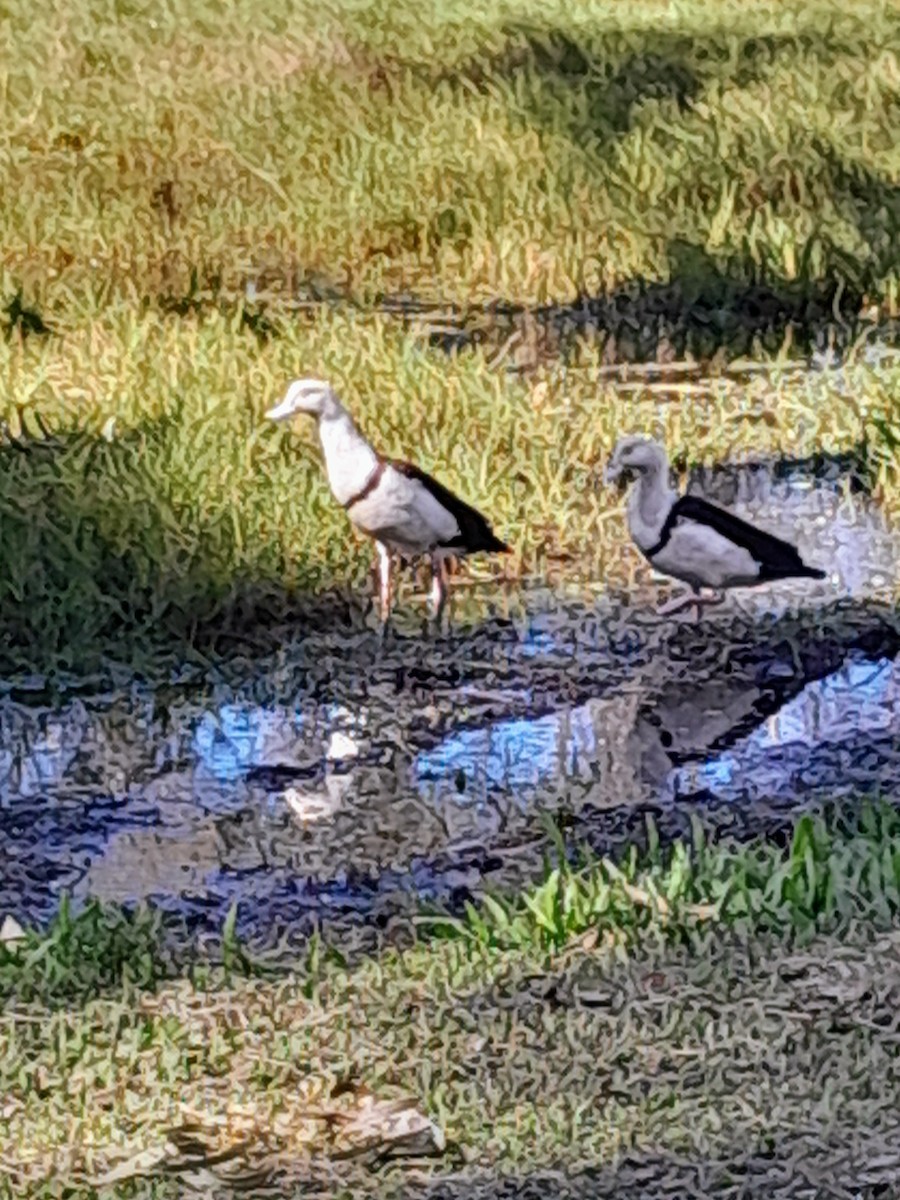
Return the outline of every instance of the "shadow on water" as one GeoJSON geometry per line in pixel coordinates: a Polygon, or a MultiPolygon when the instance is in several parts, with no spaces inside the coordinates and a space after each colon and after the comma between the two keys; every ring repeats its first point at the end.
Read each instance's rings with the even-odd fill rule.
{"type": "Polygon", "coordinates": [[[869,504],[838,479],[807,487],[788,472],[764,471],[757,465],[692,481],[773,527],[790,524],[834,572],[834,580],[749,592],[700,627],[653,618],[640,595],[626,606],[609,597],[593,607],[558,601],[521,627],[503,620],[433,641],[425,662],[419,638],[403,637],[379,651],[372,634],[313,633],[231,678],[152,688],[134,682],[104,694],[77,694],[43,705],[9,692],[0,701],[0,912],[42,922],[53,914],[63,891],[128,903],[146,900],[186,915],[200,931],[219,928],[231,901],[239,900],[239,928],[255,942],[300,937],[318,921],[383,923],[421,897],[455,902],[484,886],[523,882],[541,866],[541,813],[554,814],[597,847],[610,850],[641,834],[649,810],[666,836],[685,832],[691,811],[717,827],[748,835],[788,819],[797,806],[900,787],[900,629],[894,612],[867,598],[894,561],[896,542],[869,504]]]}

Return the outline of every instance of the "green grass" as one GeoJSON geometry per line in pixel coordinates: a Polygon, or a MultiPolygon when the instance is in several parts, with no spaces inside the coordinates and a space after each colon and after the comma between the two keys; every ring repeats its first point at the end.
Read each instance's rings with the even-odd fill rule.
{"type": "Polygon", "coordinates": [[[46,931],[27,930],[20,941],[0,949],[0,993],[5,999],[14,996],[24,1002],[60,998],[86,998],[106,988],[133,985],[139,988],[152,987],[172,974],[171,956],[168,963],[162,945],[162,923],[159,914],[146,911],[135,914],[91,901],[80,913],[72,914],[68,897],[63,895],[58,913],[46,931]]]}
{"type": "Polygon", "coordinates": [[[51,317],[121,299],[184,297],[192,290],[238,296],[249,281],[282,301],[300,291],[349,295],[366,302],[397,289],[466,302],[499,296],[526,303],[596,292],[639,278],[740,290],[756,279],[831,289],[837,280],[896,309],[900,153],[894,134],[898,116],[900,16],[896,3],[781,0],[745,6],[719,1],[564,4],[509,0],[482,7],[463,0],[424,8],[405,0],[322,7],[303,0],[250,3],[114,3],[80,0],[57,14],[14,0],[4,8],[3,40],[12,47],[3,76],[5,117],[0,154],[2,293],[18,286],[51,317]]]}
{"type": "Polygon", "coordinates": [[[21,939],[0,948],[0,998],[27,1004],[83,1003],[98,994],[109,991],[152,990],[186,970],[199,987],[216,971],[220,980],[234,973],[252,975],[260,968],[247,955],[235,935],[236,907],[229,912],[217,943],[215,958],[205,962],[193,955],[183,921],[147,906],[132,910],[90,899],[77,913],[72,911],[68,896],[64,893],[56,915],[47,930],[23,929],[21,939]]]}
{"type": "Polygon", "coordinates": [[[224,970],[204,961],[190,979],[176,978],[147,921],[92,907],[78,917],[64,911],[51,930],[0,956],[5,1015],[0,1019],[0,1085],[7,1128],[0,1146],[0,1196],[49,1196],[61,1185],[78,1197],[90,1195],[86,1180],[148,1145],[186,1112],[278,1130],[285,1154],[294,1154],[305,1102],[342,1079],[357,1078],[379,1093],[398,1088],[409,1092],[481,1168],[505,1174],[547,1167],[610,1164],[618,1153],[732,1155],[815,1134],[831,1112],[830,1136],[844,1137],[865,1117],[869,1138],[877,1135],[883,1098],[897,1082],[889,1027],[879,1025],[882,1002],[889,1004],[895,947],[891,939],[900,905],[900,819],[894,810],[868,804],[855,817],[802,817],[787,848],[764,842],[677,845],[664,854],[654,843],[617,863],[555,873],[522,898],[487,901],[450,937],[423,938],[409,951],[385,951],[350,968],[336,954],[311,954],[298,968],[247,977],[250,961],[226,930],[232,958],[224,970]],[[829,1104],[788,1082],[822,1070],[832,1078],[829,1104]],[[870,1061],[869,1091],[861,1085],[857,1062],[870,1061]],[[727,1080],[741,1074],[740,1105],[727,1080]],[[591,999],[586,1009],[573,998],[580,988],[591,999]],[[48,965],[36,987],[36,958],[48,965]],[[760,1021],[769,1029],[761,1052],[760,1021]],[[131,935],[134,955],[122,953],[131,935]]]}
{"type": "MultiPolygon", "coordinates": [[[[180,318],[121,306],[53,336],[0,341],[0,418],[10,429],[0,448],[0,666],[3,671],[93,665],[103,656],[185,655],[193,645],[215,650],[217,637],[252,636],[256,629],[288,622],[303,630],[318,597],[341,594],[359,609],[371,594],[372,546],[356,534],[328,492],[312,422],[287,430],[262,421],[262,414],[296,373],[320,373],[333,380],[369,435],[387,453],[412,456],[483,510],[515,552],[502,560],[473,560],[466,572],[477,579],[564,581],[581,586],[624,585],[646,569],[628,542],[619,499],[602,486],[602,467],[619,432],[643,430],[663,437],[673,455],[697,463],[743,454],[848,450],[868,443],[869,465],[882,495],[896,506],[895,460],[888,439],[897,427],[898,367],[850,365],[845,372],[794,376],[776,368],[745,382],[724,377],[660,402],[660,390],[624,391],[613,380],[597,381],[595,352],[585,349],[569,370],[543,369],[525,378],[505,378],[491,370],[483,352],[448,359],[384,317],[367,318],[324,309],[308,322],[283,326],[283,336],[261,342],[236,315],[214,312],[180,318]]],[[[341,620],[341,609],[321,609],[320,619],[341,620]]]]}
{"type": "Polygon", "coordinates": [[[900,814],[892,807],[865,806],[851,824],[839,813],[828,820],[806,814],[798,820],[788,849],[763,841],[748,845],[708,845],[698,823],[691,846],[679,841],[662,850],[651,821],[648,848],[642,853],[633,845],[623,862],[589,859],[580,870],[567,861],[564,844],[558,842],[558,862],[538,887],[518,898],[487,895],[477,907],[468,903],[465,919],[435,917],[434,929],[490,947],[560,950],[585,932],[628,944],[651,928],[678,938],[704,920],[728,925],[743,934],[767,930],[799,936],[859,919],[888,927],[900,911],[900,814]]]}
{"type": "MultiPolygon", "coordinates": [[[[858,451],[887,510],[898,513],[898,366],[867,364],[860,344],[841,373],[793,375],[781,368],[798,340],[868,309],[898,315],[900,5],[873,1],[677,2],[497,3],[289,3],[81,0],[57,10],[12,0],[3,9],[0,247],[0,673],[98,666],[110,654],[144,668],[344,615],[333,600],[364,595],[370,553],[328,494],[310,427],[268,428],[260,416],[293,375],[329,376],[382,450],[411,455],[486,511],[514,554],[468,572],[592,589],[646,582],[646,569],[626,540],[621,507],[599,487],[603,463],[619,432],[653,432],[682,463],[749,454],[858,451]],[[691,347],[704,358],[762,307],[774,315],[759,348],[783,350],[766,374],[630,392],[598,372],[605,346],[585,345],[523,377],[498,373],[485,350],[449,359],[371,307],[397,292],[457,305],[618,297],[623,325],[676,327],[697,310],[712,327],[691,347]]],[[[241,1106],[266,1129],[293,1120],[308,1087],[356,1073],[375,1089],[404,1086],[486,1169],[504,1174],[663,1153],[718,1161],[848,1122],[808,1150],[821,1163],[855,1122],[874,1143],[896,1096],[895,1047],[874,1016],[893,1015],[891,944],[867,947],[873,929],[892,929],[900,907],[900,826],[894,812],[868,808],[853,826],[802,818],[790,846],[681,845],[578,868],[559,865],[523,897],[487,897],[459,923],[431,918],[416,947],[349,967],[326,954],[275,980],[224,929],[219,962],[184,960],[160,915],[92,905],[0,954],[0,1196],[92,1195],[87,1178],[158,1135],[187,1106],[219,1118],[241,1106]],[[846,961],[868,982],[866,1013],[837,985],[800,993],[784,980],[773,1012],[771,972],[795,978],[800,943],[811,947],[804,971],[846,961]],[[545,997],[571,995],[584,968],[601,998],[592,1010],[545,997]],[[644,980],[660,976],[670,999],[662,1006],[644,980]],[[829,1080],[820,1098],[795,1080],[829,1080]]]]}
{"type": "MultiPolygon", "coordinates": [[[[799,817],[787,847],[762,839],[746,844],[726,840],[710,844],[696,823],[691,844],[679,840],[662,848],[651,820],[645,849],[632,845],[621,861],[597,860],[587,851],[584,865],[574,865],[561,834],[551,825],[556,865],[548,863],[543,881],[520,895],[485,895],[477,904],[467,903],[465,918],[431,913],[415,920],[424,937],[451,938],[492,950],[525,950],[555,954],[586,934],[632,947],[649,934],[683,939],[707,922],[731,927],[742,936],[762,932],[797,937],[859,920],[888,928],[900,910],[900,811],[888,805],[865,804],[855,814],[838,809],[827,815],[799,817]]],[[[83,1002],[98,992],[120,989],[153,990],[191,965],[177,949],[186,934],[179,922],[152,909],[126,910],[91,900],[76,915],[65,898],[47,931],[27,930],[18,945],[0,948],[0,998],[25,1003],[83,1002]]],[[[202,966],[194,982],[236,974],[271,973],[276,967],[253,957],[235,936],[235,910],[229,912],[214,958],[202,966]]],[[[314,977],[322,964],[342,956],[312,939],[306,968],[314,977]]]]}

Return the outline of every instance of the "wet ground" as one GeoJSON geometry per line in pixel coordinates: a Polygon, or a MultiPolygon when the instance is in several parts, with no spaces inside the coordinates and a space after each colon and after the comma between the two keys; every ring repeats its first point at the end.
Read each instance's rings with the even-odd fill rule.
{"type": "Polygon", "coordinates": [[[824,583],[799,582],[737,595],[698,626],[653,614],[660,588],[646,571],[629,597],[528,596],[529,620],[489,620],[428,641],[403,631],[382,646],[370,629],[348,636],[288,632],[280,654],[154,690],[129,680],[108,691],[75,690],[48,703],[39,686],[6,688],[0,704],[0,913],[42,923],[56,910],[62,892],[126,902],[149,900],[187,916],[198,930],[217,931],[232,900],[239,900],[238,927],[254,941],[292,940],[321,917],[383,922],[421,897],[454,903],[483,887],[512,885],[536,874],[547,842],[540,815],[550,812],[580,838],[606,851],[643,831],[648,811],[666,835],[686,831],[692,812],[716,827],[747,834],[787,821],[801,804],[896,792],[900,783],[900,618],[877,597],[893,584],[896,538],[850,476],[850,463],[832,462],[814,479],[806,464],[752,464],[707,472],[690,487],[799,541],[805,557],[833,572],[824,583]]]}

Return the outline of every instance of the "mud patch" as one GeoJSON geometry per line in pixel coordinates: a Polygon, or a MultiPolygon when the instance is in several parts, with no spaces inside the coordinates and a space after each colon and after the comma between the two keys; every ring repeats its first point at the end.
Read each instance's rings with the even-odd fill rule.
{"type": "Polygon", "coordinates": [[[895,561],[895,537],[862,492],[849,487],[846,470],[812,481],[765,465],[751,464],[693,479],[692,486],[779,531],[795,534],[810,559],[830,566],[830,580],[744,592],[698,627],[654,616],[650,590],[589,603],[533,595],[524,623],[486,617],[480,625],[428,640],[400,633],[382,645],[372,632],[295,634],[273,657],[155,690],[127,679],[105,693],[81,689],[52,696],[36,681],[0,697],[0,910],[25,923],[49,920],[63,891],[127,903],[149,901],[185,915],[198,929],[217,930],[234,900],[244,936],[266,940],[300,937],[319,919],[382,923],[426,897],[455,901],[488,884],[519,885],[539,871],[547,813],[604,851],[641,835],[649,812],[667,836],[684,832],[691,812],[710,825],[749,835],[803,806],[860,795],[890,795],[900,784],[900,626],[894,608],[871,599],[895,561]]]}

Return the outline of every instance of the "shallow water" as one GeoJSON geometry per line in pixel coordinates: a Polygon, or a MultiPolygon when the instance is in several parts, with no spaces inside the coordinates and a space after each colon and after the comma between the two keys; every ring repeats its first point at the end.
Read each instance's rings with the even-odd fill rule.
{"type": "Polygon", "coordinates": [[[538,813],[563,811],[602,838],[648,804],[676,811],[733,806],[753,823],[753,813],[853,793],[889,793],[900,785],[900,622],[865,599],[891,578],[896,540],[866,500],[838,480],[813,484],[758,465],[693,481],[705,494],[800,540],[804,555],[834,571],[828,581],[744,593],[696,628],[652,615],[650,590],[638,591],[632,607],[615,602],[544,604],[524,629],[498,620],[429,644],[403,636],[381,648],[373,635],[308,637],[240,676],[150,690],[135,684],[42,707],[18,692],[0,699],[0,913],[42,922],[54,913],[62,890],[124,902],[150,900],[188,915],[200,929],[218,929],[232,899],[240,900],[239,926],[247,936],[279,940],[323,913],[385,918],[412,897],[465,895],[541,836],[538,813]],[[810,606],[799,618],[788,610],[801,601],[810,606]]]}
{"type": "Polygon", "coordinates": [[[891,795],[900,793],[900,666],[896,659],[852,657],[836,672],[806,685],[800,694],[724,753],[679,767],[672,775],[674,795],[705,790],[734,802],[750,803],[817,794],[830,798],[876,791],[891,795]]]}

